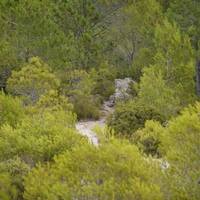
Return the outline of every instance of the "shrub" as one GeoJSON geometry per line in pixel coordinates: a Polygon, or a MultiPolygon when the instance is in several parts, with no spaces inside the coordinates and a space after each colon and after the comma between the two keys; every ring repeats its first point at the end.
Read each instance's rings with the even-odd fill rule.
{"type": "Polygon", "coordinates": [[[84,119],[88,118],[97,120],[98,118],[99,120],[100,114],[100,110],[97,106],[96,104],[95,106],[95,102],[90,102],[88,101],[84,103],[85,102],[77,101],[74,105],[74,111],[77,115],[77,118],[80,119],[84,119]]]}
{"type": "Polygon", "coordinates": [[[67,95],[69,99],[69,103],[72,103],[74,107],[74,111],[77,115],[78,119],[83,118],[89,118],[98,119],[100,115],[99,106],[100,108],[100,101],[99,97],[96,97],[93,93],[96,83],[92,80],[90,75],[85,71],[84,70],[78,71],[79,70],[75,70],[70,73],[68,78],[69,84],[69,89],[67,93],[67,95]]]}
{"type": "Polygon", "coordinates": [[[132,143],[138,146],[141,151],[148,155],[150,154],[153,156],[161,156],[160,152],[158,149],[160,145],[161,141],[160,140],[162,134],[165,130],[165,129],[159,122],[151,120],[147,120],[143,129],[141,129],[137,130],[134,134],[133,133],[130,139],[132,143]]]}
{"type": "Polygon", "coordinates": [[[27,176],[27,175],[30,170],[30,166],[22,161],[18,156],[13,157],[13,159],[9,159],[2,162],[0,162],[0,174],[8,174],[10,178],[11,189],[12,187],[16,189],[17,189],[17,194],[18,198],[16,199],[22,199],[22,194],[24,190],[23,181],[23,176],[27,176]]]}
{"type": "Polygon", "coordinates": [[[1,126],[6,123],[13,127],[15,127],[20,121],[22,119],[26,116],[25,115],[23,108],[22,102],[19,98],[15,97],[13,97],[10,95],[6,95],[2,92],[0,92],[0,126],[1,126]]]}
{"type": "Polygon", "coordinates": [[[129,101],[129,102],[118,104],[113,114],[108,118],[107,122],[108,126],[110,126],[114,129],[116,134],[124,137],[130,137],[134,132],[140,128],[143,128],[146,121],[147,120],[153,120],[158,121],[162,123],[165,121],[165,117],[154,108],[148,105],[143,104],[132,100],[129,101]]]}
{"type": "Polygon", "coordinates": [[[107,99],[109,99],[110,95],[112,95],[115,91],[115,85],[114,80],[116,76],[116,73],[114,69],[111,68],[113,67],[107,64],[108,63],[104,63],[100,65],[103,67],[101,67],[97,70],[92,69],[90,72],[90,74],[92,78],[97,84],[95,86],[94,91],[95,93],[100,95],[106,98],[107,99]]]}

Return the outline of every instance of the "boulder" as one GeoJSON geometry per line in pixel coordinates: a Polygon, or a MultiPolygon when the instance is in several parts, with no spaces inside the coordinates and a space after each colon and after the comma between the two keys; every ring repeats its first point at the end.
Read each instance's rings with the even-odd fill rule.
{"type": "Polygon", "coordinates": [[[134,81],[130,78],[126,78],[124,79],[115,79],[115,92],[114,94],[110,96],[108,104],[108,106],[112,107],[113,106],[114,106],[116,101],[120,101],[124,100],[127,96],[130,96],[129,91],[130,87],[130,83],[134,83],[134,81]]]}

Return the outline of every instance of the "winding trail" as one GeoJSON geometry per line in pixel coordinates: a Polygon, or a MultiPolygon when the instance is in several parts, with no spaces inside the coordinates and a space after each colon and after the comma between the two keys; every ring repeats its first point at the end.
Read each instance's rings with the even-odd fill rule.
{"type": "Polygon", "coordinates": [[[77,122],[76,127],[76,128],[81,134],[86,136],[88,137],[90,142],[94,144],[94,146],[98,146],[98,138],[96,134],[90,130],[96,125],[100,125],[102,128],[105,125],[106,119],[107,116],[114,112],[114,108],[107,105],[108,103],[109,102],[105,101],[102,106],[101,111],[101,116],[99,120],[93,120],[81,121],[77,122]]]}

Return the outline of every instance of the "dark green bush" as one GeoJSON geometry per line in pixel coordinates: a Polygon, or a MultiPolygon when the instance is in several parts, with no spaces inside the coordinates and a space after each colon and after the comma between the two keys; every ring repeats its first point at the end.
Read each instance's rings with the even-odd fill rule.
{"type": "Polygon", "coordinates": [[[143,104],[132,100],[128,101],[130,102],[124,102],[120,104],[118,104],[113,114],[108,118],[107,122],[108,126],[112,127],[115,131],[116,135],[120,135],[124,137],[131,137],[131,136],[134,132],[140,128],[143,128],[146,121],[147,120],[153,120],[158,121],[162,123],[166,120],[165,119],[164,115],[160,113],[154,108],[148,105],[143,104]]]}
{"type": "Polygon", "coordinates": [[[100,114],[100,110],[97,105],[96,106],[94,102],[86,102],[84,103],[80,101],[79,101],[74,104],[74,111],[77,115],[77,118],[80,119],[86,119],[88,118],[97,120],[98,118],[99,120],[100,114]]]}
{"type": "Polygon", "coordinates": [[[116,71],[107,63],[102,63],[100,68],[98,70],[94,70],[94,69],[90,71],[90,74],[93,80],[96,84],[94,89],[93,92],[94,94],[98,94],[102,96],[107,99],[115,92],[115,85],[114,80],[116,76],[116,71]]]}
{"type": "Polygon", "coordinates": [[[136,145],[137,146],[138,146],[141,151],[142,152],[148,155],[156,156],[159,157],[161,156],[161,152],[159,151],[159,147],[161,143],[160,139],[162,135],[165,131],[165,129],[159,122],[152,120],[147,120],[143,129],[140,129],[135,132],[132,135],[130,139],[131,143],[136,145]]]}

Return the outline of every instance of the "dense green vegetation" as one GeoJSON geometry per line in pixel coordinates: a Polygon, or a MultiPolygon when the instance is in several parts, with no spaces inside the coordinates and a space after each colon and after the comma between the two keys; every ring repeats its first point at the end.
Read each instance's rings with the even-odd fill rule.
{"type": "Polygon", "coordinates": [[[0,7],[0,190],[0,199],[6,200],[39,199],[53,200],[62,199],[73,200],[77,199],[130,200],[198,200],[200,196],[200,106],[198,100],[200,93],[200,2],[195,0],[53,0],[0,0],[0,7]],[[97,119],[101,116],[100,109],[101,105],[115,90],[114,79],[130,77],[138,83],[130,86],[132,96],[125,100],[116,104],[114,113],[107,120],[107,125],[103,128],[97,127],[93,128],[99,139],[99,147],[94,147],[89,141],[76,130],[76,122],[80,119],[97,119]]]}

